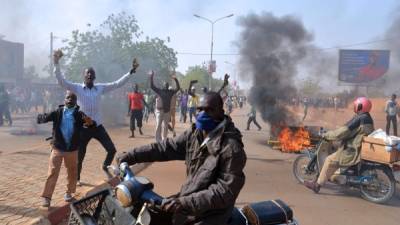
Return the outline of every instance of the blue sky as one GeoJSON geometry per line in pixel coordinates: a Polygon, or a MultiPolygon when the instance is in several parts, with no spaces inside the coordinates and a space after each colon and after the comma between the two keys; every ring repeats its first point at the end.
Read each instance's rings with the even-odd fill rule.
{"type": "MultiPolygon", "coordinates": [[[[236,53],[237,49],[233,43],[240,33],[240,27],[235,24],[239,16],[244,16],[251,12],[256,13],[263,11],[268,11],[278,16],[290,14],[296,16],[302,20],[306,28],[313,33],[316,46],[325,48],[380,39],[391,22],[395,11],[398,7],[398,3],[394,0],[369,1],[365,0],[336,0],[332,1],[302,0],[293,1],[283,0],[276,1],[268,0],[232,0],[228,1],[210,0],[193,1],[175,0],[99,0],[95,1],[73,0],[66,1],[46,0],[0,0],[0,34],[6,35],[5,39],[15,41],[24,42],[26,50],[26,65],[35,64],[39,67],[47,62],[49,34],[52,30],[57,37],[69,37],[71,31],[77,28],[83,30],[87,29],[86,24],[90,23],[95,26],[104,21],[109,14],[124,11],[135,15],[145,36],[165,38],[170,37],[169,46],[180,52],[202,53],[209,54],[210,48],[211,25],[205,21],[195,18],[192,14],[198,14],[208,18],[215,19],[232,13],[236,16],[217,22],[215,26],[214,41],[214,53],[236,53]]],[[[185,72],[188,66],[199,64],[210,59],[208,55],[190,55],[178,54],[178,71],[185,72]]],[[[225,62],[236,63],[238,59],[237,55],[226,56],[214,55],[217,62],[217,76],[222,77],[225,72],[233,73],[235,67],[225,62]]],[[[374,48],[374,45],[358,46],[358,48],[374,48]]],[[[61,42],[57,41],[54,47],[61,47],[61,42]]]]}

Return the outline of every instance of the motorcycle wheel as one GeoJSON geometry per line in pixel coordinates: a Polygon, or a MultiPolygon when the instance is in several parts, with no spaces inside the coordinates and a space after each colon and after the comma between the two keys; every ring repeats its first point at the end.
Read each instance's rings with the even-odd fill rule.
{"type": "Polygon", "coordinates": [[[385,203],[391,199],[395,192],[396,186],[395,188],[396,183],[394,178],[390,169],[385,167],[381,167],[377,168],[367,168],[361,171],[361,176],[372,176],[372,181],[364,183],[360,185],[361,196],[365,199],[372,202],[376,203],[381,204],[385,203]]]}
{"type": "Polygon", "coordinates": [[[315,181],[317,179],[318,175],[318,174],[315,168],[313,171],[309,171],[307,168],[308,165],[311,160],[311,159],[308,155],[302,154],[297,157],[293,163],[293,168],[292,168],[294,176],[299,183],[304,183],[305,180],[311,181],[315,181]]]}

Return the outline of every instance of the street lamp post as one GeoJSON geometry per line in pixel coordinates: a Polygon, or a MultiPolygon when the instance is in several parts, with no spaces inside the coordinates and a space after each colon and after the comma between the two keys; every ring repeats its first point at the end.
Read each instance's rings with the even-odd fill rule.
{"type": "MultiPolygon", "coordinates": [[[[210,58],[210,62],[209,67],[213,60],[213,41],[214,25],[216,22],[222,20],[222,19],[231,17],[235,14],[232,14],[219,18],[215,20],[211,20],[207,18],[200,16],[196,14],[194,14],[194,16],[200,19],[202,19],[210,23],[211,23],[211,49],[210,58]]],[[[210,69],[209,74],[209,79],[208,77],[209,82],[209,86],[208,88],[211,92],[212,87],[211,86],[211,82],[212,78],[213,68],[208,68],[210,69]]]]}

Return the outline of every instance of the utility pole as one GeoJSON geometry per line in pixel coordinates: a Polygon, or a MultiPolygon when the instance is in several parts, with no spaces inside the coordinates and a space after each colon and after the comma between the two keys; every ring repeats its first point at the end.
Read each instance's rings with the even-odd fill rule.
{"type": "Polygon", "coordinates": [[[208,87],[209,91],[212,91],[212,75],[214,71],[213,70],[215,69],[215,65],[213,62],[213,45],[214,45],[213,41],[214,29],[214,25],[216,22],[226,18],[232,17],[235,14],[231,14],[217,19],[213,21],[207,18],[195,14],[192,16],[205,20],[211,24],[211,50],[210,54],[209,71],[209,75],[208,80],[209,82],[208,87]]]}
{"type": "Polygon", "coordinates": [[[49,55],[50,61],[49,68],[50,72],[49,70],[50,78],[53,74],[54,67],[52,58],[53,52],[53,42],[54,38],[53,33],[52,31],[50,34],[50,57],[49,55]]]}

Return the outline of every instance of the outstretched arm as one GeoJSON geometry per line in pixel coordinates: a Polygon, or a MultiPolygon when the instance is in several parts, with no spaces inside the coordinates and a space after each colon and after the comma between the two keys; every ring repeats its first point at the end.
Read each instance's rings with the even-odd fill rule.
{"type": "Polygon", "coordinates": [[[186,155],[186,147],[187,141],[192,133],[192,130],[188,130],[173,140],[169,138],[161,142],[158,142],[136,148],[128,152],[123,153],[119,155],[116,159],[118,163],[127,162],[130,166],[137,163],[150,162],[162,161],[179,160],[184,160],[186,155]]]}
{"type": "Polygon", "coordinates": [[[180,90],[180,85],[178,80],[174,74],[172,77],[174,80],[176,84],[176,89],[174,90],[175,94],[180,90]]]}
{"type": "Polygon", "coordinates": [[[154,73],[153,69],[150,73],[150,87],[152,90],[158,94],[160,93],[160,89],[155,86],[154,83],[154,73]]]}
{"type": "Polygon", "coordinates": [[[58,50],[54,52],[53,57],[53,62],[55,67],[54,74],[55,72],[55,76],[60,86],[61,86],[64,88],[76,93],[78,88],[80,85],[80,84],[69,82],[71,81],[66,80],[65,76],[61,73],[59,62],[59,61],[63,55],[62,51],[60,50],[58,50]]]}
{"type": "Polygon", "coordinates": [[[229,83],[228,79],[229,79],[230,76],[227,74],[225,74],[224,78],[224,82],[220,89],[219,88],[218,93],[221,93],[222,89],[223,91],[224,89],[229,83]]]}
{"type": "Polygon", "coordinates": [[[116,81],[107,83],[97,84],[97,86],[103,86],[103,92],[108,92],[123,86],[129,79],[131,74],[136,73],[136,69],[140,66],[139,65],[137,62],[136,58],[134,58],[132,63],[132,67],[130,71],[117,80],[116,81]]]}
{"type": "Polygon", "coordinates": [[[195,80],[191,80],[189,86],[188,90],[188,94],[193,97],[196,95],[192,92],[192,88],[193,84],[197,83],[199,81],[195,80]]]}
{"type": "Polygon", "coordinates": [[[56,117],[56,111],[54,111],[50,113],[38,114],[37,119],[37,123],[39,124],[46,123],[52,121],[54,121],[56,117]]]}

